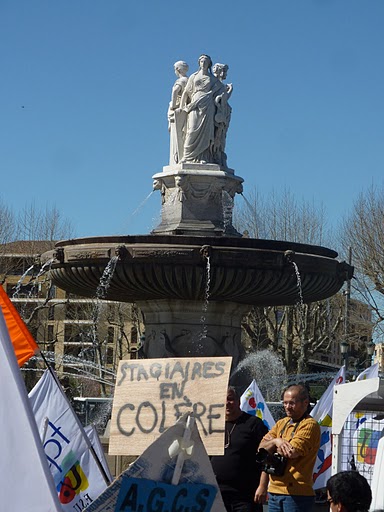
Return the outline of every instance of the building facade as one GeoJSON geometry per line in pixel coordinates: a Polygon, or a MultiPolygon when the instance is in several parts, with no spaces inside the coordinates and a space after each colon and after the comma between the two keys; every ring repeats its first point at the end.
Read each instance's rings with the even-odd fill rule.
{"type": "MultiPolygon", "coordinates": [[[[96,297],[91,299],[72,295],[53,285],[49,278],[49,265],[42,269],[39,262],[39,255],[52,248],[54,244],[49,242],[15,242],[0,246],[0,279],[3,287],[22,317],[47,360],[54,366],[60,378],[67,382],[72,394],[80,396],[110,396],[119,360],[138,357],[138,353],[143,329],[140,314],[134,304],[98,300],[96,297]]],[[[35,373],[35,380],[29,375],[30,386],[38,378],[40,364],[34,360],[25,366],[26,373],[35,373]]]]}

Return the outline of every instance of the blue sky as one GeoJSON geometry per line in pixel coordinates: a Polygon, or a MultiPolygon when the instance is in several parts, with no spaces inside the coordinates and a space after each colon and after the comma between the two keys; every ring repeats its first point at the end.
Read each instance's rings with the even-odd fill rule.
{"type": "Polygon", "coordinates": [[[304,197],[325,206],[331,223],[337,223],[349,210],[358,193],[371,184],[383,185],[384,95],[384,0],[257,0],[184,2],[151,0],[0,0],[0,199],[17,211],[32,201],[41,206],[54,205],[73,223],[76,236],[148,233],[159,222],[160,192],[155,192],[133,216],[152,190],[152,176],[167,165],[169,146],[166,113],[174,78],[173,63],[181,58],[189,63],[191,73],[197,69],[197,59],[201,53],[208,53],[214,61],[229,64],[228,80],[235,86],[230,102],[233,110],[227,142],[228,163],[244,181],[245,196],[256,188],[263,194],[288,188],[300,199],[304,197]]]}

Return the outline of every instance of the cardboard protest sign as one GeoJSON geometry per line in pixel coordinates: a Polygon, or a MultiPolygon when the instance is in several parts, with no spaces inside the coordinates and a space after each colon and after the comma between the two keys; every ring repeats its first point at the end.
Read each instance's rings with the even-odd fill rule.
{"type": "Polygon", "coordinates": [[[195,420],[191,428],[190,437],[187,446],[183,443],[188,422],[188,415],[184,415],[176,424],[169,428],[152,444],[145,450],[143,454],[92,503],[83,512],[121,512],[170,511],[175,510],[209,512],[222,512],[225,508],[209,458],[203,444],[195,420]],[[171,485],[176,471],[179,458],[182,451],[186,453],[177,484],[171,485]]]}
{"type": "Polygon", "coordinates": [[[120,361],[116,383],[111,422],[109,455],[139,455],[167,429],[186,413],[193,412],[206,451],[211,455],[222,455],[224,451],[225,408],[227,387],[232,358],[228,357],[218,358],[177,358],[120,361]]]}

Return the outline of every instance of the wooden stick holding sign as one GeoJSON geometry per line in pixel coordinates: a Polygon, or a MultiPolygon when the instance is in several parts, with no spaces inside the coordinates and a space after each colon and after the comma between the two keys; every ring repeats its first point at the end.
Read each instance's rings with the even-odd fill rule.
{"type": "Polygon", "coordinates": [[[176,486],[179,483],[180,477],[184,463],[186,457],[192,456],[193,447],[193,443],[190,444],[192,430],[194,423],[194,419],[190,414],[187,419],[186,425],[181,443],[181,445],[177,439],[172,443],[169,449],[169,453],[171,457],[177,452],[177,459],[171,483],[176,486]]]}

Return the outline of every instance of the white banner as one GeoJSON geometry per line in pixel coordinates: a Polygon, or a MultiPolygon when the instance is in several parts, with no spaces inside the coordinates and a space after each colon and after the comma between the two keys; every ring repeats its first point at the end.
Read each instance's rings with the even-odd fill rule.
{"type": "Polygon", "coordinates": [[[328,479],[331,475],[332,453],[332,445],[331,441],[332,425],[333,393],[334,386],[336,385],[345,383],[345,368],[343,365],[311,412],[311,416],[319,423],[321,431],[321,437],[320,446],[314,468],[313,477],[313,487],[315,490],[325,487],[328,479]]]}
{"type": "Polygon", "coordinates": [[[110,482],[113,478],[110,472],[100,440],[96,428],[92,423],[84,428],[84,430],[90,441],[95,451],[98,458],[102,465],[107,476],[110,482]]]}
{"type": "Polygon", "coordinates": [[[376,378],[378,377],[379,365],[378,363],[374,363],[376,364],[372,365],[366,369],[357,376],[356,380],[364,380],[372,378],[376,378]]]}
{"type": "Polygon", "coordinates": [[[63,511],[80,512],[97,498],[99,494],[105,490],[107,485],[101,471],[90,450],[91,444],[78,419],[71,407],[59,383],[48,369],[29,395],[33,411],[40,431],[44,449],[62,507],[63,511]]]}
{"type": "Polygon", "coordinates": [[[62,512],[43,450],[35,421],[28,398],[2,312],[0,311],[0,377],[1,381],[0,392],[0,433],[1,473],[0,477],[1,487],[1,510],[6,511],[51,512],[62,512]]]}

